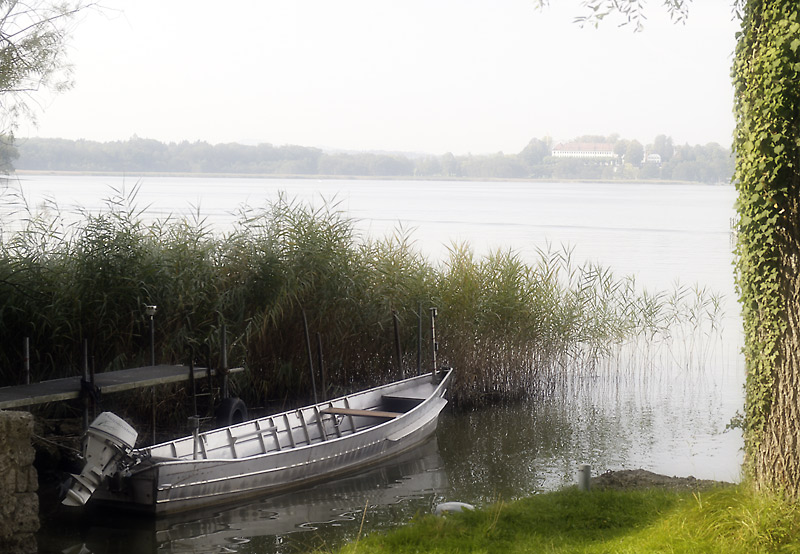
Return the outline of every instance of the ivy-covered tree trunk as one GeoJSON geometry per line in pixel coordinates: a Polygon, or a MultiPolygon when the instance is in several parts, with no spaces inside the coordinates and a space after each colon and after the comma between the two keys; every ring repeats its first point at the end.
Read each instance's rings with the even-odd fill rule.
{"type": "Polygon", "coordinates": [[[747,375],[745,444],[747,469],[759,487],[785,491],[790,496],[800,499],[800,244],[800,169],[800,4],[795,0],[746,0],[743,9],[743,25],[737,48],[733,71],[737,125],[736,139],[739,230],[737,252],[737,278],[743,310],[747,375]]]}

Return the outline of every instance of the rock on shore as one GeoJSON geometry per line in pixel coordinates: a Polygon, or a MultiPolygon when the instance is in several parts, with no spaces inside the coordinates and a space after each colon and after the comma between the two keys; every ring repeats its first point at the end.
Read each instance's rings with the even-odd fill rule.
{"type": "Polygon", "coordinates": [[[663,488],[680,491],[706,490],[722,486],[730,486],[731,483],[719,481],[697,479],[693,476],[683,477],[672,477],[655,473],[642,469],[630,470],[608,471],[591,479],[591,487],[600,489],[604,488],[625,489],[648,488],[663,488]]]}

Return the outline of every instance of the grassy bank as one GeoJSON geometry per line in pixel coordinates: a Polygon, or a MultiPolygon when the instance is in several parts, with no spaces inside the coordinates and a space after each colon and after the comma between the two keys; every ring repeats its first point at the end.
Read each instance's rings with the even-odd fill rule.
{"type": "Polygon", "coordinates": [[[701,492],[677,492],[660,489],[638,490],[600,490],[584,493],[574,488],[535,496],[507,504],[501,502],[484,509],[438,517],[431,515],[420,516],[408,525],[387,533],[360,537],[337,552],[341,554],[370,553],[532,553],[649,553],[654,552],[743,554],[781,552],[800,552],[800,512],[796,506],[775,498],[755,493],[744,484],[701,492]]]}

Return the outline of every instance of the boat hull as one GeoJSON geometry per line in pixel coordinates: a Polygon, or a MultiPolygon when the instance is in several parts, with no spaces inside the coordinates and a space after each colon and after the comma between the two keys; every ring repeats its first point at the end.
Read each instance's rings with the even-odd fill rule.
{"type": "MultiPolygon", "coordinates": [[[[95,492],[92,502],[114,505],[121,508],[153,513],[158,515],[196,509],[211,505],[237,501],[249,497],[278,493],[328,479],[372,465],[414,447],[435,433],[439,414],[447,402],[444,398],[450,376],[448,371],[438,383],[424,384],[431,381],[430,375],[414,378],[303,409],[258,420],[265,423],[287,420],[288,432],[284,441],[291,440],[293,446],[239,458],[179,459],[159,458],[154,455],[132,468],[129,475],[111,480],[95,492]],[[418,394],[428,386],[430,391],[420,403],[408,411],[376,423],[371,421],[360,430],[354,420],[368,421],[371,417],[324,415],[324,406],[338,407],[366,402],[375,404],[375,398],[384,398],[387,392],[397,397],[410,389],[418,394]],[[309,440],[302,446],[297,436],[287,437],[292,430],[288,414],[303,421],[302,432],[295,429],[294,433],[309,440]],[[341,432],[347,418],[353,426],[352,433],[341,432]],[[315,413],[319,420],[311,421],[315,413]]],[[[209,449],[220,434],[219,430],[214,435],[203,439],[203,445],[209,449]]],[[[272,426],[275,442],[280,443],[278,431],[272,426]]],[[[153,455],[165,448],[156,446],[150,450],[153,455]]],[[[236,453],[235,439],[230,450],[236,453]]]]}

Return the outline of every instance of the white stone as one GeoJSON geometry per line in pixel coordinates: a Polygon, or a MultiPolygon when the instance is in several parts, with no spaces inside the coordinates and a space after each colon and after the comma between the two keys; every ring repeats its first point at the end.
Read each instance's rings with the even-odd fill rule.
{"type": "Polygon", "coordinates": [[[437,505],[434,513],[438,516],[443,514],[448,513],[460,512],[464,510],[475,510],[474,506],[466,503],[460,502],[445,502],[437,505]]]}

